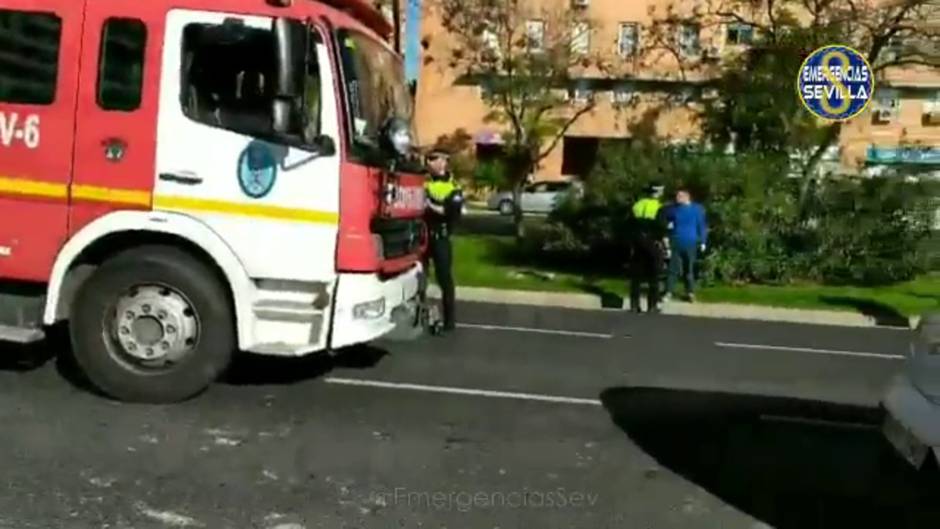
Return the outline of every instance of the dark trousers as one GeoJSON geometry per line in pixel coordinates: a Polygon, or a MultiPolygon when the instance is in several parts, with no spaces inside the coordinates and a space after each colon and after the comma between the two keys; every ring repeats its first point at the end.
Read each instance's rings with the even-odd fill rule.
{"type": "Polygon", "coordinates": [[[647,306],[649,311],[655,309],[659,303],[659,279],[663,264],[663,256],[662,251],[656,241],[651,238],[640,238],[633,243],[630,267],[631,274],[630,302],[632,310],[639,311],[642,286],[645,282],[648,288],[647,297],[647,306]]]}
{"type": "Polygon", "coordinates": [[[695,287],[695,267],[697,259],[698,248],[693,244],[678,244],[673,241],[673,253],[669,268],[669,273],[667,283],[667,293],[673,294],[675,285],[680,275],[684,278],[685,286],[687,294],[693,294],[695,287]]]}
{"type": "Polygon", "coordinates": [[[449,235],[431,232],[429,239],[429,248],[424,260],[425,271],[429,270],[429,265],[432,261],[436,280],[441,290],[442,299],[443,325],[448,330],[455,328],[455,285],[452,270],[452,245],[449,235]]]}

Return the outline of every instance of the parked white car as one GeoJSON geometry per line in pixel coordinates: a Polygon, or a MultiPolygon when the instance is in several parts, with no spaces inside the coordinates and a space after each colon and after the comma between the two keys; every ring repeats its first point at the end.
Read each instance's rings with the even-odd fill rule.
{"type": "MultiPolygon", "coordinates": [[[[524,213],[548,213],[555,209],[564,199],[567,194],[572,192],[580,193],[581,187],[579,183],[564,181],[545,181],[528,184],[524,189],[521,198],[521,208],[524,213]]],[[[487,203],[488,209],[498,211],[504,215],[511,215],[513,211],[513,195],[511,191],[503,191],[490,196],[487,203]]]]}

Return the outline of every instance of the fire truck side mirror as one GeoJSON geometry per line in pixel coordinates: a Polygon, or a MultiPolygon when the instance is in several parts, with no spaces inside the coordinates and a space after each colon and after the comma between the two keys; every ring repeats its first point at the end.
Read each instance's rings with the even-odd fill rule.
{"type": "Polygon", "coordinates": [[[274,32],[276,75],[275,98],[272,108],[272,121],[275,132],[282,134],[295,134],[300,131],[302,121],[300,103],[302,99],[308,47],[307,40],[310,31],[302,21],[287,18],[277,18],[274,22],[274,32]]]}

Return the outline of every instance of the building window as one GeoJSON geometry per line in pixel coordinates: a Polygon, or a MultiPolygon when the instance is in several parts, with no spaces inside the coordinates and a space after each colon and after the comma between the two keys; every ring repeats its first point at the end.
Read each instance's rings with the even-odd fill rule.
{"type": "Polygon", "coordinates": [[[634,23],[621,23],[619,27],[618,48],[620,56],[626,58],[637,54],[639,34],[638,24],[634,23]]]}
{"type": "Polygon", "coordinates": [[[701,50],[700,41],[700,27],[696,24],[685,23],[680,25],[678,32],[678,42],[680,54],[685,57],[692,57],[700,55],[701,50]]]}
{"type": "Polygon", "coordinates": [[[684,105],[691,103],[695,99],[696,93],[695,89],[690,86],[681,86],[670,91],[668,95],[668,99],[671,104],[684,105]]]}
{"type": "Polygon", "coordinates": [[[589,81],[580,81],[575,84],[570,93],[571,100],[579,104],[584,104],[590,102],[594,96],[594,92],[589,81]]]}
{"type": "Polygon", "coordinates": [[[136,19],[112,18],[107,20],[103,27],[99,63],[98,89],[97,100],[99,107],[105,110],[130,111],[139,108],[142,97],[143,73],[147,33],[145,23],[136,19]]]}
{"type": "Polygon", "coordinates": [[[575,22],[571,29],[571,53],[579,55],[586,55],[590,49],[590,25],[586,22],[575,22]]]}
{"type": "Polygon", "coordinates": [[[754,32],[754,27],[748,24],[735,23],[727,25],[726,37],[726,41],[728,44],[737,45],[750,44],[753,42],[754,32]]]}
{"type": "Polygon", "coordinates": [[[896,119],[900,110],[900,94],[896,89],[886,88],[881,88],[876,94],[872,107],[873,120],[877,123],[886,123],[896,119]]]}
{"type": "Polygon", "coordinates": [[[619,106],[626,105],[632,102],[637,95],[636,93],[635,86],[631,83],[620,83],[614,87],[612,94],[612,101],[615,106],[619,106]]]}
{"type": "Polygon", "coordinates": [[[926,105],[930,108],[932,112],[940,112],[940,90],[935,90],[928,98],[926,101],[926,105]]]}
{"type": "Polygon", "coordinates": [[[590,102],[593,97],[593,91],[589,88],[576,88],[573,92],[573,98],[574,102],[582,104],[590,102]]]}
{"type": "Polygon", "coordinates": [[[940,90],[936,90],[924,100],[924,114],[928,115],[929,124],[940,124],[940,90]]]}
{"type": "Polygon", "coordinates": [[[526,22],[526,42],[528,50],[534,52],[543,51],[545,45],[544,41],[545,37],[545,22],[540,20],[530,20],[526,22]]]}
{"type": "Polygon", "coordinates": [[[19,104],[48,105],[54,101],[56,92],[61,29],[61,19],[53,14],[0,9],[0,91],[0,101],[19,104]]]}

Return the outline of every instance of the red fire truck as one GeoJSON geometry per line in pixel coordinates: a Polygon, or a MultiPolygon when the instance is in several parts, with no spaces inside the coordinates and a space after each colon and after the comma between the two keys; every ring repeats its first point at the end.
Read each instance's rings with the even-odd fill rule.
{"type": "Polygon", "coordinates": [[[425,243],[423,178],[410,155],[412,104],[400,58],[388,44],[390,24],[362,0],[0,0],[0,340],[24,343],[42,340],[48,327],[67,320],[74,358],[92,383],[115,399],[167,403],[196,395],[221,374],[236,350],[272,355],[299,356],[370,341],[408,324],[423,285],[420,255],[425,243]]]}

